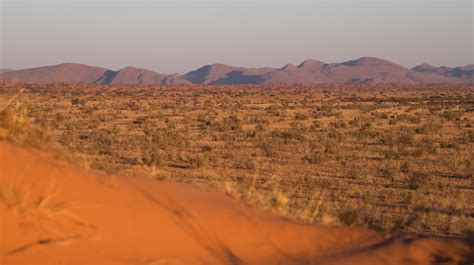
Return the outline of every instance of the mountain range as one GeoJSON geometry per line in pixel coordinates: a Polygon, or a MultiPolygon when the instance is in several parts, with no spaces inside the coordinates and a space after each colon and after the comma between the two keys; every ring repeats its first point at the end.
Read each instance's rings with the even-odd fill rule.
{"type": "Polygon", "coordinates": [[[412,70],[425,73],[433,73],[439,75],[450,77],[461,78],[465,78],[470,79],[474,78],[474,64],[472,64],[462,67],[457,67],[453,68],[444,66],[439,67],[435,67],[429,64],[424,63],[420,65],[413,68],[412,69],[412,70]]]}
{"type": "Polygon", "coordinates": [[[422,64],[410,69],[389,61],[372,57],[363,57],[358,59],[339,63],[326,63],[316,60],[306,60],[297,66],[288,64],[281,68],[251,68],[237,67],[220,64],[207,65],[182,75],[178,74],[171,75],[159,73],[145,69],[132,67],[126,67],[117,71],[103,68],[80,64],[70,63],[18,70],[6,69],[0,69],[0,81],[7,82],[38,83],[54,83],[58,82],[71,83],[104,84],[170,85],[183,84],[284,84],[307,83],[380,83],[425,84],[448,83],[469,83],[474,84],[474,65],[452,68],[443,66],[438,68],[428,64],[422,64]]]}

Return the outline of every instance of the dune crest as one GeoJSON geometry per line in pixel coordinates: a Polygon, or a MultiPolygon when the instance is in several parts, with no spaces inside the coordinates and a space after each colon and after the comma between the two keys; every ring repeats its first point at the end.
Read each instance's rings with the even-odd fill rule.
{"type": "Polygon", "coordinates": [[[81,171],[75,167],[54,159],[38,151],[20,147],[6,142],[0,142],[0,211],[1,215],[0,260],[3,264],[104,264],[340,264],[430,264],[438,262],[445,264],[457,264],[472,259],[472,246],[460,240],[409,237],[393,238],[365,229],[341,228],[296,224],[274,215],[245,205],[222,194],[202,191],[174,184],[139,178],[116,177],[81,171]]]}

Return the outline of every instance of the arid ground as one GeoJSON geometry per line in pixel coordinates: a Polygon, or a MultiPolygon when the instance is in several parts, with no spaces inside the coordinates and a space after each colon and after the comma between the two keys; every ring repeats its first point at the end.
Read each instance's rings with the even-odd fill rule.
{"type": "MultiPolygon", "coordinates": [[[[474,87],[467,85],[278,85],[214,86],[210,85],[146,86],[56,84],[3,84],[0,88],[0,137],[11,143],[1,142],[2,171],[18,175],[9,177],[2,172],[1,208],[9,217],[4,225],[9,226],[21,219],[25,226],[36,225],[43,228],[28,232],[21,230],[4,231],[2,252],[14,246],[6,260],[21,262],[14,254],[23,253],[52,253],[61,248],[46,250],[48,245],[74,245],[78,240],[84,252],[89,245],[99,249],[100,233],[123,240],[123,247],[143,243],[144,247],[124,252],[117,263],[104,257],[120,248],[110,246],[97,255],[106,263],[123,264],[133,251],[144,260],[133,260],[132,264],[166,264],[149,255],[154,249],[149,246],[155,239],[145,231],[130,227],[137,225],[148,228],[159,222],[161,214],[149,212],[162,208],[167,212],[164,226],[156,225],[165,238],[173,238],[176,223],[202,248],[194,251],[194,245],[183,246],[203,261],[209,259],[218,264],[224,260],[230,264],[276,264],[276,260],[288,261],[281,264],[311,264],[310,260],[325,260],[326,256],[351,257],[362,248],[373,252],[376,244],[395,245],[394,249],[426,244],[423,265],[440,249],[446,249],[445,255],[459,258],[469,250],[460,241],[387,239],[388,235],[437,236],[464,239],[474,231],[474,128],[474,87]],[[275,235],[275,248],[262,249],[261,257],[252,252],[265,233],[275,235]],[[326,241],[346,237],[349,243],[328,243],[327,248],[336,248],[337,252],[321,252],[320,241],[310,241],[319,235],[326,241]],[[249,229],[247,222],[269,226],[248,239],[243,231],[249,229]],[[281,248],[289,251],[291,258],[281,259],[274,252],[281,248]],[[224,228],[232,230],[232,219],[243,224],[231,235],[224,228]],[[55,162],[33,148],[48,152],[63,162],[55,162]],[[207,224],[222,221],[210,236],[207,224]],[[264,213],[254,207],[263,207],[275,214],[264,213]],[[102,206],[111,219],[100,216],[102,206]],[[179,183],[202,190],[190,189],[169,182],[179,183]],[[244,202],[252,208],[234,201],[229,196],[244,202]],[[123,229],[125,234],[118,237],[116,229],[123,229]],[[193,224],[186,216],[200,219],[193,224]],[[95,200],[98,204],[97,210],[91,206],[95,200]],[[137,211],[136,215],[129,212],[134,206],[137,211]],[[60,178],[63,166],[65,174],[65,179],[60,178]],[[136,241],[143,235],[145,242],[136,241]],[[367,228],[384,233],[370,232],[367,228]],[[219,195],[215,190],[230,196],[219,195]]],[[[166,252],[175,258],[179,250],[168,245],[166,252]]],[[[359,264],[380,264],[360,258],[359,264]]],[[[63,256],[58,253],[54,262],[60,263],[63,256]]],[[[343,264],[338,260],[326,264],[343,264]]]]}
{"type": "Polygon", "coordinates": [[[262,265],[287,264],[349,264],[353,265],[378,264],[382,265],[415,264],[469,264],[473,257],[473,246],[460,240],[406,236],[393,237],[361,228],[342,228],[292,223],[282,218],[245,205],[222,194],[202,191],[175,184],[141,178],[117,177],[101,174],[88,173],[34,150],[19,147],[0,140],[1,197],[0,210],[1,217],[0,263],[5,264],[171,264],[227,264],[231,265],[248,264],[262,265]]]}

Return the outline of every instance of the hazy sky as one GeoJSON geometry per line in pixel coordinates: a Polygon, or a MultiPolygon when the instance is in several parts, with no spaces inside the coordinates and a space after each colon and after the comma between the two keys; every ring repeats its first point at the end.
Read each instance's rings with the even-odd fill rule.
{"type": "Polygon", "coordinates": [[[259,0],[233,1],[189,1],[181,0],[172,2],[158,1],[67,0],[57,1],[29,0],[0,0],[1,16],[1,47],[0,68],[12,68],[16,69],[69,62],[74,62],[110,68],[116,70],[129,65],[146,68],[164,73],[185,72],[206,64],[215,63],[253,67],[267,66],[280,67],[287,63],[298,64],[305,59],[311,58],[329,62],[340,62],[364,56],[382,57],[408,67],[424,62],[436,65],[456,66],[474,63],[473,0],[430,1],[387,0],[371,1],[310,1],[300,2],[259,0]]]}

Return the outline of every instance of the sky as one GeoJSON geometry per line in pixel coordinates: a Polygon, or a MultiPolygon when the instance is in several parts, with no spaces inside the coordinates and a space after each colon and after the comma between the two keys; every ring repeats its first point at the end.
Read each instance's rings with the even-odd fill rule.
{"type": "Polygon", "coordinates": [[[92,65],[117,70],[129,65],[145,68],[163,73],[185,73],[207,64],[216,63],[249,67],[280,67],[288,63],[298,64],[307,59],[317,59],[327,63],[340,62],[367,56],[380,57],[408,67],[426,62],[438,66],[460,66],[474,63],[473,0],[397,0],[364,1],[360,0],[307,1],[233,0],[208,1],[194,0],[160,1],[65,0],[59,1],[31,0],[0,0],[0,45],[1,49],[0,68],[18,69],[70,62],[92,65]]]}

